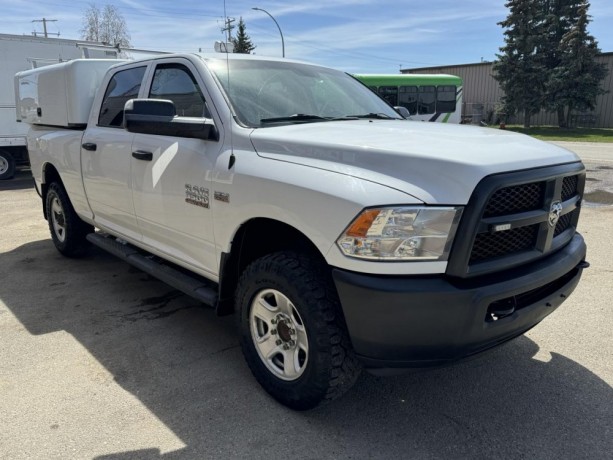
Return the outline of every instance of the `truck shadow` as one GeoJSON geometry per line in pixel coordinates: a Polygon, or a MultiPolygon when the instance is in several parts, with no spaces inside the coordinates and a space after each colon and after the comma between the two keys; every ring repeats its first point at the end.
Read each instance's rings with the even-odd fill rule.
{"type": "Polygon", "coordinates": [[[34,180],[31,173],[30,169],[18,169],[15,173],[15,175],[12,179],[0,181],[0,191],[5,190],[18,190],[34,188],[34,180]]]}
{"type": "Polygon", "coordinates": [[[112,375],[116,383],[140,401],[187,445],[181,450],[162,455],[156,448],[100,456],[104,459],[165,458],[245,458],[284,458],[290,455],[299,458],[602,458],[613,452],[612,422],[613,418],[613,388],[580,364],[555,353],[547,363],[533,359],[539,347],[525,336],[480,359],[449,368],[385,378],[364,374],[350,393],[338,401],[311,412],[295,413],[281,406],[267,396],[252,377],[240,353],[232,318],[217,318],[214,312],[108,255],[93,249],[91,256],[79,261],[61,258],[48,239],[27,244],[1,255],[0,277],[5,283],[0,298],[33,336],[65,330],[80,342],[112,375]]]}

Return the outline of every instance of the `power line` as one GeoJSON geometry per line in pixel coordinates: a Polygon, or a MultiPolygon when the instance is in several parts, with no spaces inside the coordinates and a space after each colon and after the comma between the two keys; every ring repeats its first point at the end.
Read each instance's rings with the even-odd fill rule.
{"type": "MultiPolygon", "coordinates": [[[[188,17],[192,18],[197,17],[222,18],[222,15],[217,15],[201,13],[193,10],[180,10],[175,8],[171,9],[158,8],[138,7],[128,6],[123,4],[117,8],[121,11],[125,10],[157,17],[188,17]]],[[[68,8],[72,10],[83,10],[80,5],[87,6],[92,2],[86,1],[79,1],[75,0],[75,2],[67,3],[59,1],[45,2],[45,5],[60,6],[68,8]]]]}

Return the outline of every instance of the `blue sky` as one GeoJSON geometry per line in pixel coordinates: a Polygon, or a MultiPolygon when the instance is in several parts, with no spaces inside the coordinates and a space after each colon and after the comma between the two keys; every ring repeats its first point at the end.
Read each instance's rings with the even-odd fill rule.
{"type": "MultiPolygon", "coordinates": [[[[502,29],[496,24],[508,15],[503,0],[378,0],[310,0],[306,1],[226,0],[227,16],[244,19],[251,39],[257,46],[255,54],[281,56],[281,43],[279,33],[274,23],[266,14],[250,9],[256,7],[266,9],[279,22],[285,38],[286,57],[309,61],[357,73],[396,73],[400,69],[439,65],[468,63],[494,59],[503,39],[502,29]]],[[[100,6],[108,3],[116,5],[126,20],[134,47],[177,52],[212,51],[215,40],[223,40],[222,32],[224,11],[224,0],[182,0],[174,2],[155,0],[109,0],[93,2],[100,6]]],[[[42,24],[30,22],[43,17],[59,20],[48,25],[49,32],[60,32],[62,38],[79,39],[83,13],[92,0],[2,0],[2,14],[0,22],[0,33],[29,34],[35,29],[42,32],[42,24]]],[[[593,17],[590,29],[603,51],[613,51],[613,0],[592,0],[590,12],[593,17]]]]}

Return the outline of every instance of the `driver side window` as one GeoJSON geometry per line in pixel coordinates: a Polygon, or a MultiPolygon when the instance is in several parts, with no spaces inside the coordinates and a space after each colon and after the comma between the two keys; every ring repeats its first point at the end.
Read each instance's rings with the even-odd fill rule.
{"type": "Polygon", "coordinates": [[[211,116],[202,93],[197,82],[192,74],[185,65],[172,63],[174,64],[161,64],[157,66],[155,72],[149,95],[149,98],[156,99],[164,99],[171,100],[175,105],[177,116],[193,117],[202,117],[211,118],[211,116]]]}

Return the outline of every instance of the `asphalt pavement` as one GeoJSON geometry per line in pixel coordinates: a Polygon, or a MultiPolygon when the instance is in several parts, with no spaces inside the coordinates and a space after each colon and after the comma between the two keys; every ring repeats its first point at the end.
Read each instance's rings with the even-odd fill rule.
{"type": "Polygon", "coordinates": [[[613,205],[613,143],[573,142],[566,142],[558,141],[553,143],[557,145],[568,149],[574,152],[581,158],[585,165],[587,170],[586,188],[584,197],[588,206],[613,205]]]}
{"type": "MultiPolygon", "coordinates": [[[[213,311],[97,249],[82,260],[64,259],[53,247],[37,195],[27,172],[21,172],[16,179],[0,183],[1,236],[0,241],[0,459],[157,459],[397,459],[458,459],[610,459],[613,451],[613,306],[612,207],[603,202],[583,209],[579,228],[588,242],[590,266],[572,297],[528,334],[477,360],[443,369],[382,378],[364,374],[348,394],[330,405],[305,413],[294,412],[276,403],[258,386],[242,358],[232,317],[217,318],[213,311]]],[[[596,172],[609,181],[613,172],[599,161],[588,166],[588,179],[596,172]]]]}

